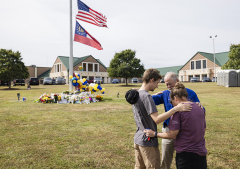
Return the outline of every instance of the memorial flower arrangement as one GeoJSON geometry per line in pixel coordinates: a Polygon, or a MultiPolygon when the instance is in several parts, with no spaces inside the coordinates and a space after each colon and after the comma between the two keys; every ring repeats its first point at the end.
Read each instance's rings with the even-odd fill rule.
{"type": "Polygon", "coordinates": [[[93,95],[90,91],[88,92],[80,92],[82,93],[76,92],[77,93],[71,92],[65,92],[57,94],[55,93],[49,94],[45,94],[45,93],[42,95],[37,99],[33,102],[42,103],[52,103],[65,104],[69,103],[76,104],[87,104],[96,102],[101,101],[103,100],[103,96],[99,95],[96,96],[93,92],[93,95]]]}
{"type": "Polygon", "coordinates": [[[45,93],[42,95],[37,99],[33,102],[44,103],[53,103],[64,104],[68,103],[77,104],[87,104],[96,102],[101,101],[103,101],[103,96],[99,95],[95,96],[95,92],[101,92],[101,94],[104,94],[105,92],[105,88],[102,88],[101,85],[100,85],[93,83],[88,84],[85,78],[81,79],[79,74],[78,73],[74,73],[73,75],[69,76],[70,80],[75,88],[75,91],[71,91],[67,90],[65,91],[61,91],[63,92],[58,94],[54,93],[48,94],[45,93]]]}
{"type": "Polygon", "coordinates": [[[99,95],[97,95],[96,98],[98,101],[103,101],[103,96],[99,95]]]}

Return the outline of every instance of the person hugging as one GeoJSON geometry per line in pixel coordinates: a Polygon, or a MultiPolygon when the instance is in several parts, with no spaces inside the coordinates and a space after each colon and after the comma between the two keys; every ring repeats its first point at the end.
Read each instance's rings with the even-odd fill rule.
{"type": "MultiPolygon", "coordinates": [[[[171,89],[170,97],[172,105],[176,106],[181,103],[184,104],[192,104],[192,110],[187,112],[178,112],[172,115],[170,120],[169,125],[170,132],[162,133],[157,133],[157,137],[169,139],[174,139],[174,147],[176,151],[176,165],[177,169],[207,169],[207,162],[206,158],[207,150],[205,146],[205,138],[204,138],[206,126],[205,115],[205,111],[194,102],[188,101],[188,94],[186,89],[184,85],[178,82],[177,82],[174,88],[171,89]]],[[[155,132],[151,130],[145,130],[146,136],[150,137],[154,137],[155,132]]]]}

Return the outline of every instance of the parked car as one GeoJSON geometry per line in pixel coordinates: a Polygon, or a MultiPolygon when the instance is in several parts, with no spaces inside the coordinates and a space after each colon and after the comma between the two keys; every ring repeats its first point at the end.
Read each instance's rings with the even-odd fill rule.
{"type": "Polygon", "coordinates": [[[8,82],[6,81],[4,81],[0,80],[0,84],[1,86],[6,85],[8,86],[8,82]]]}
{"type": "Polygon", "coordinates": [[[57,77],[55,83],[58,84],[66,84],[66,80],[62,77],[57,77]]]}
{"type": "Polygon", "coordinates": [[[138,79],[136,78],[132,78],[132,83],[138,83],[138,79]]]}
{"type": "Polygon", "coordinates": [[[24,86],[25,86],[25,80],[23,79],[14,79],[13,82],[13,86],[19,85],[24,86]]]}
{"type": "Polygon", "coordinates": [[[162,78],[160,82],[161,83],[165,83],[164,78],[162,78]]]}
{"type": "Polygon", "coordinates": [[[94,79],[92,78],[86,78],[86,80],[88,84],[93,83],[94,83],[94,79]]]}
{"type": "Polygon", "coordinates": [[[202,82],[211,82],[212,80],[210,78],[206,77],[205,76],[202,80],[202,82]]]}
{"type": "Polygon", "coordinates": [[[212,80],[212,82],[217,82],[217,77],[213,77],[212,80]]]}
{"type": "Polygon", "coordinates": [[[191,82],[199,82],[199,78],[197,77],[192,77],[190,81],[191,82]]]}
{"type": "Polygon", "coordinates": [[[112,83],[119,83],[119,80],[118,79],[114,79],[113,78],[112,83]]]}
{"type": "Polygon", "coordinates": [[[43,85],[49,84],[52,85],[53,83],[51,78],[49,77],[45,77],[43,80],[43,85]]]}
{"type": "Polygon", "coordinates": [[[39,85],[39,79],[34,77],[31,77],[29,81],[29,84],[32,85],[39,85]]]}
{"type": "Polygon", "coordinates": [[[95,78],[94,79],[94,83],[100,84],[103,83],[102,78],[103,77],[97,77],[95,78]]]}

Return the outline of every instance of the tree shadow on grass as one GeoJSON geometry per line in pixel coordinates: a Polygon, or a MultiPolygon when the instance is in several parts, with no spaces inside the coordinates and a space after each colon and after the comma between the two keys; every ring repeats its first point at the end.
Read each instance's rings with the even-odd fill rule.
{"type": "Polygon", "coordinates": [[[24,89],[20,88],[4,88],[0,89],[1,90],[36,90],[45,89],[43,88],[33,88],[29,89],[25,88],[24,89]]]}
{"type": "Polygon", "coordinates": [[[1,90],[22,90],[18,88],[2,88],[4,89],[0,89],[1,90]]]}
{"type": "Polygon", "coordinates": [[[138,88],[142,85],[119,85],[116,87],[138,87],[138,88]]]}

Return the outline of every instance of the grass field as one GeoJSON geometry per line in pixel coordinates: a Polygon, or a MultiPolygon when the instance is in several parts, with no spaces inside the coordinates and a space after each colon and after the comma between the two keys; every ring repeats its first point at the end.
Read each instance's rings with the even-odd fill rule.
{"type": "MultiPolygon", "coordinates": [[[[100,168],[129,169],[134,168],[134,158],[133,139],[136,128],[131,106],[126,102],[124,97],[127,90],[133,88],[139,88],[141,84],[125,86],[122,84],[103,84],[102,87],[106,88],[106,94],[103,94],[105,101],[86,105],[58,104],[49,104],[33,103],[42,93],[60,93],[64,90],[68,90],[68,85],[60,86],[32,86],[32,90],[26,90],[26,87],[12,87],[16,90],[5,90],[7,87],[0,86],[0,168],[100,168]],[[21,93],[21,99],[26,96],[27,102],[17,102],[17,93],[21,93]],[[119,100],[117,96],[118,91],[120,95],[119,100]]],[[[240,107],[240,88],[228,88],[217,86],[216,83],[185,83],[185,86],[194,90],[198,95],[201,102],[206,109],[206,115],[207,129],[205,137],[206,140],[208,168],[215,169],[235,169],[240,168],[240,107]]],[[[166,89],[165,84],[159,84],[159,88],[154,91],[161,91],[166,89]]],[[[158,106],[159,114],[164,112],[163,106],[158,106]]],[[[162,123],[158,127],[161,132],[162,123]]],[[[175,161],[171,167],[175,169],[175,161]]],[[[161,144],[161,138],[158,143],[161,144]]]]}

